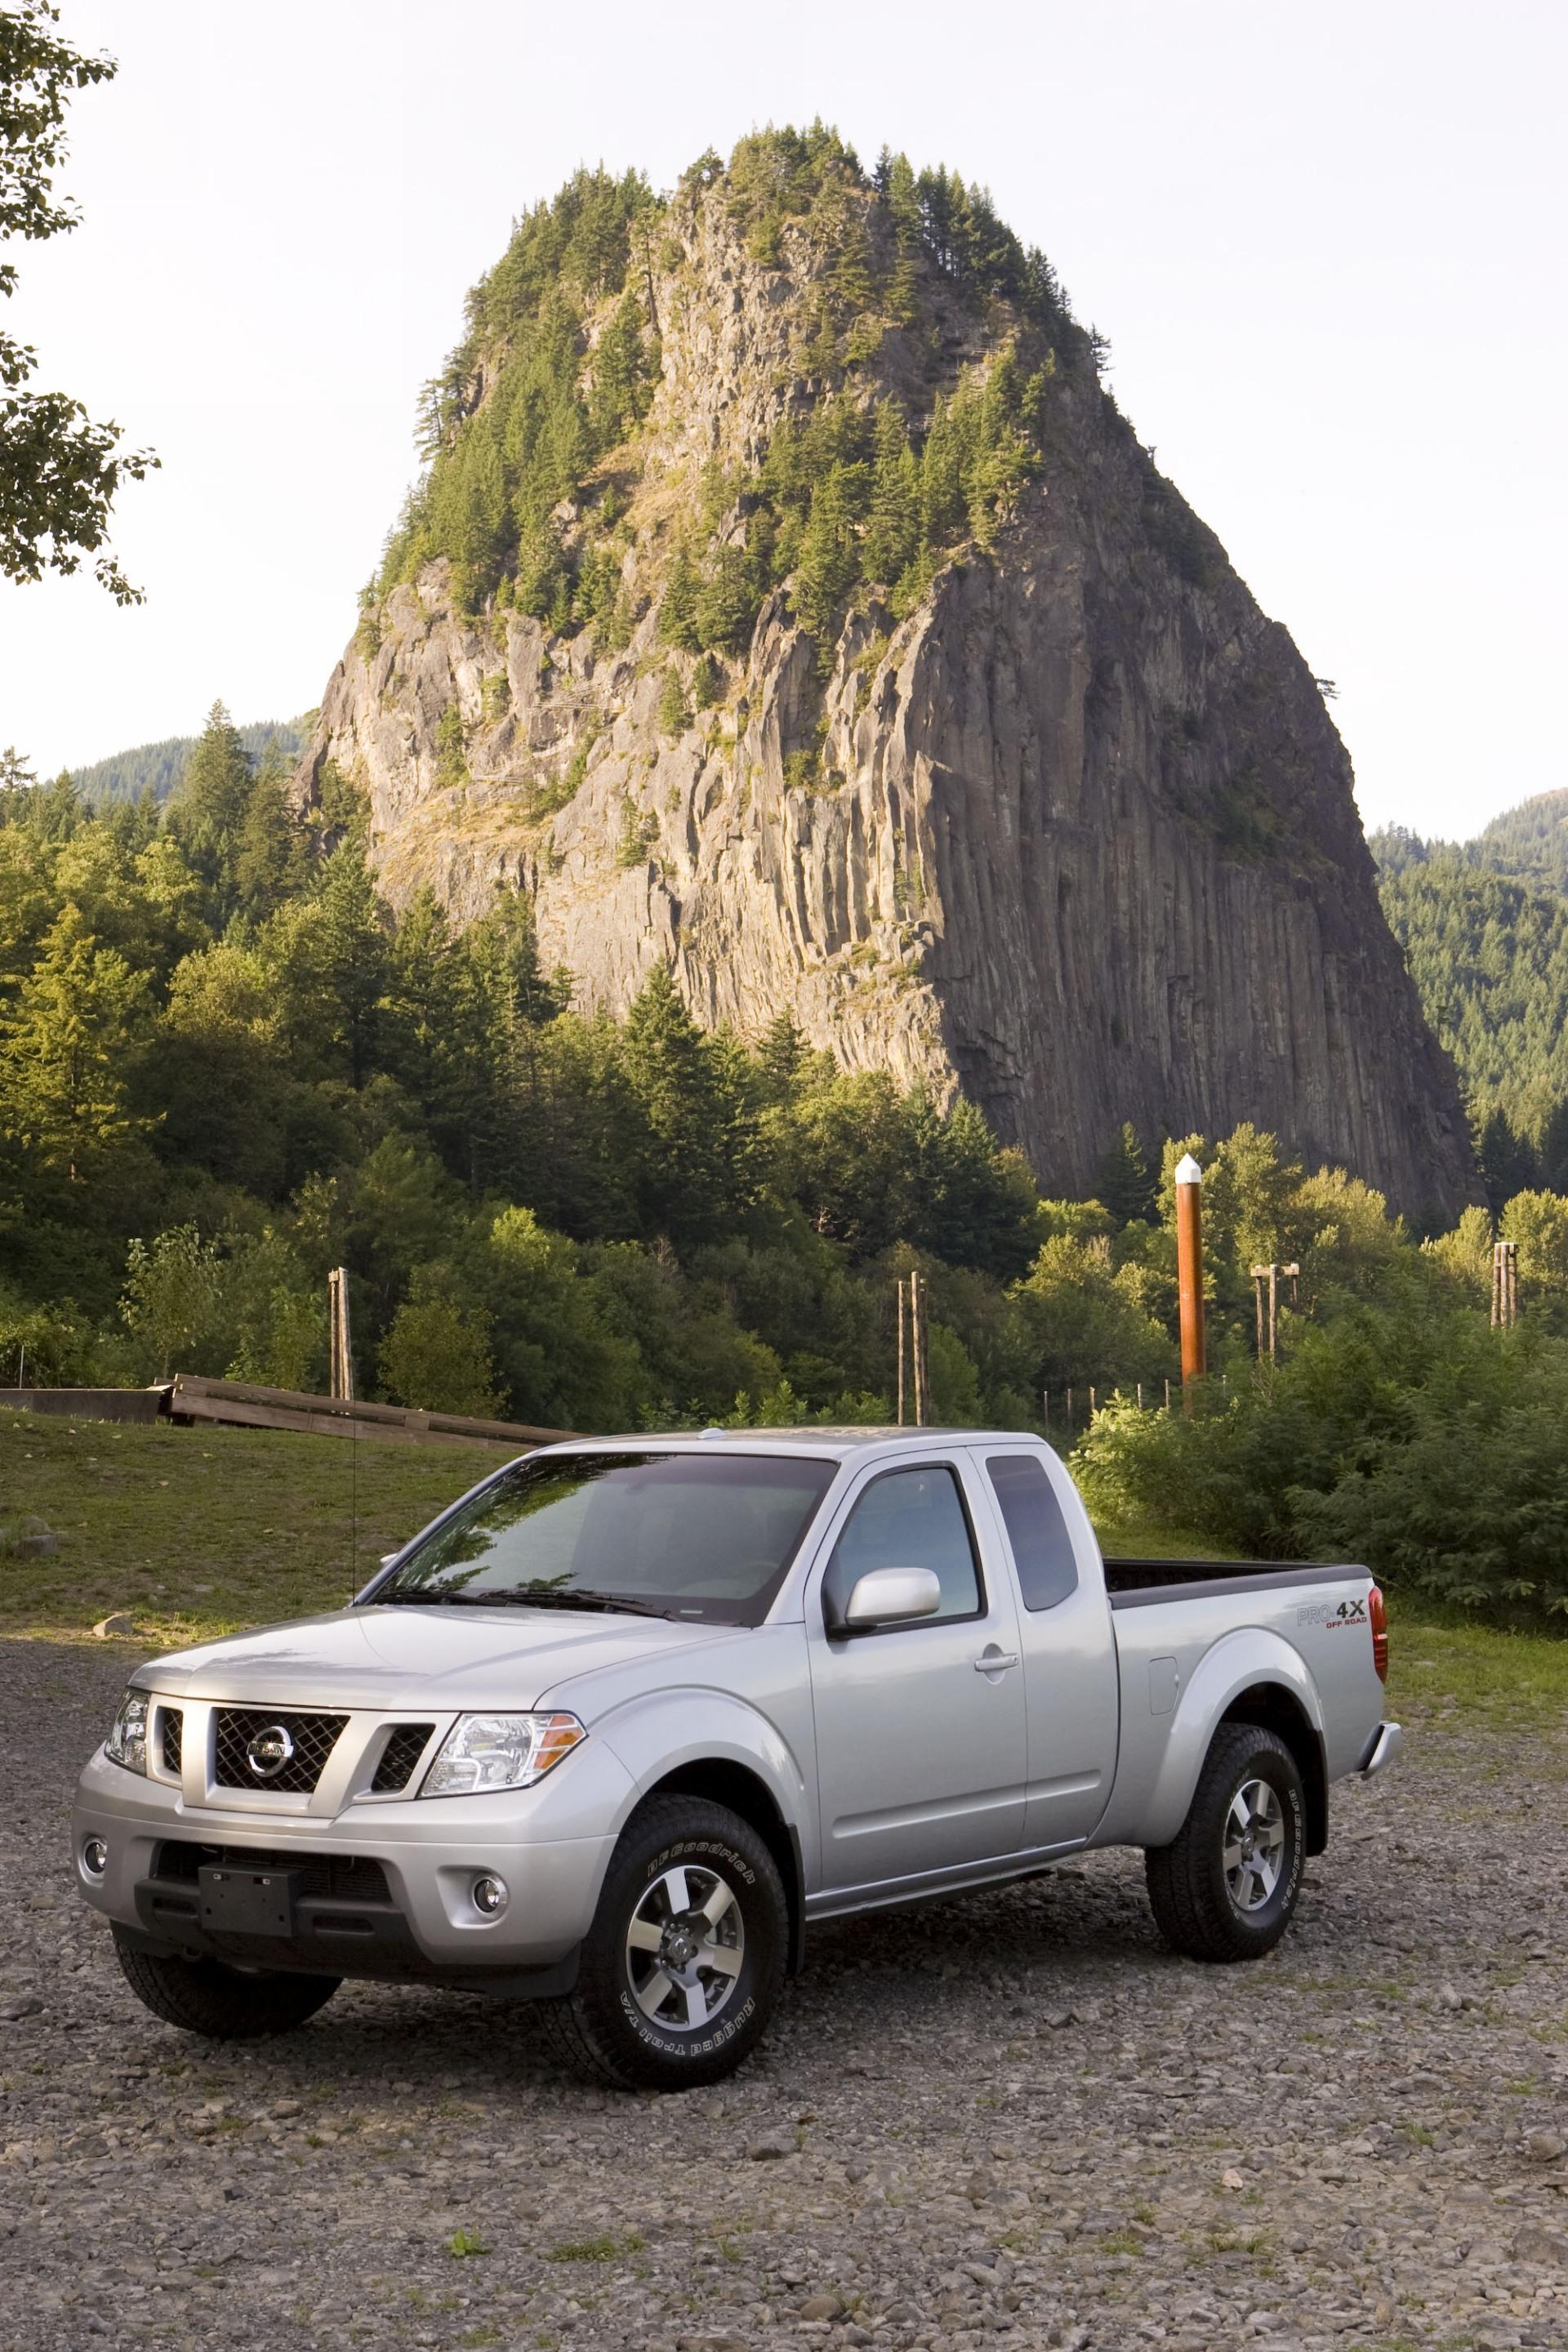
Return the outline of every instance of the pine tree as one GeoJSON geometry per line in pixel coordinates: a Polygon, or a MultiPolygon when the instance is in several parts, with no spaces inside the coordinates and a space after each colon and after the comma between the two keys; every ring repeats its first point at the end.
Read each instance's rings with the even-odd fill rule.
{"type": "Polygon", "coordinates": [[[863,570],[868,580],[890,586],[901,578],[916,551],[920,531],[920,467],[897,404],[889,399],[878,404],[872,488],[863,553],[863,570]]]}
{"type": "Polygon", "coordinates": [[[667,668],[661,687],[657,715],[659,730],[666,735],[679,736],[690,726],[691,713],[679,669],[672,663],[667,668]]]}
{"type": "Polygon", "coordinates": [[[649,390],[642,341],[642,312],[637,295],[627,292],[603,333],[593,355],[594,388],[588,414],[595,438],[601,449],[615,446],[647,410],[649,390]]]}
{"type": "Polygon", "coordinates": [[[1119,1227],[1136,1222],[1153,1223],[1157,1221],[1158,1181],[1146,1160],[1136,1129],[1131,1123],[1125,1123],[1100,1160],[1094,1181],[1094,1196],[1101,1202],[1119,1227]]]}
{"type": "Polygon", "coordinates": [[[679,649],[695,652],[701,642],[696,615],[701,580],[684,541],[678,543],[669,567],[658,616],[659,634],[666,644],[679,649]]]}
{"type": "Polygon", "coordinates": [[[215,913],[220,923],[233,908],[240,832],[252,792],[252,765],[222,700],[213,704],[203,733],[191,752],[169,803],[167,827],[213,895],[215,913]]]}
{"type": "Polygon", "coordinates": [[[37,1172],[78,1185],[106,1173],[115,1160],[157,1124],[133,1112],[131,1085],[134,1049],[148,1014],[147,982],[117,952],[99,946],[77,907],[68,903],[47,935],[38,960],[17,992],[14,1011],[0,1021],[0,1129],[37,1172]]]}
{"type": "Polygon", "coordinates": [[[731,1224],[745,1204],[743,1108],[719,1066],[710,1045],[693,1022],[667,965],[657,968],[626,1014],[621,1039],[620,1065],[640,1119],[642,1134],[637,1156],[638,1192],[645,1230],[666,1234],[678,1244],[712,1239],[731,1224]]]}
{"type": "Polygon", "coordinates": [[[1493,1216],[1500,1214],[1507,1202],[1518,1192],[1534,1188],[1541,1179],[1536,1150],[1528,1137],[1520,1134],[1501,1108],[1493,1110],[1484,1124],[1477,1146],[1477,1164],[1493,1216]]]}
{"type": "Polygon", "coordinates": [[[233,861],[234,887],[240,908],[253,919],[260,920],[301,886],[305,869],[304,833],[293,815],[285,793],[289,767],[275,739],[269,741],[258,767],[239,829],[233,861]]]}
{"type": "Polygon", "coordinates": [[[1560,1100],[1548,1114],[1542,1128],[1539,1148],[1540,1182],[1557,1194],[1568,1195],[1568,1100],[1560,1100]]]}
{"type": "Polygon", "coordinates": [[[865,465],[839,463],[832,466],[813,489],[810,510],[795,569],[792,598],[797,619],[815,636],[825,637],[860,570],[859,523],[869,488],[869,470],[865,465]]]}
{"type": "Polygon", "coordinates": [[[302,962],[300,976],[317,1000],[315,1010],[323,1019],[330,1055],[355,1088],[363,1087],[371,1073],[385,1026],[384,998],[388,977],[389,948],[380,903],[358,845],[344,844],[328,859],[311,916],[309,955],[302,962]]]}
{"type": "Polygon", "coordinates": [[[708,576],[701,584],[696,600],[695,619],[700,642],[706,647],[738,655],[748,650],[763,595],[746,551],[739,548],[727,545],[720,550],[708,576]]]}
{"type": "Polygon", "coordinates": [[[763,1034],[757,1055],[766,1093],[771,1101],[781,1104],[787,1100],[808,1056],[807,1039],[788,1011],[777,1014],[763,1034]]]}

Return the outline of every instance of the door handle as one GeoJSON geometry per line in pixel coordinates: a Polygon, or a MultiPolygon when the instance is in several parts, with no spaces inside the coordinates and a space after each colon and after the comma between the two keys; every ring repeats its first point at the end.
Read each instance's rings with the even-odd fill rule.
{"type": "Polygon", "coordinates": [[[993,1647],[973,1660],[974,1670],[983,1674],[996,1674],[1016,1666],[1021,1662],[1017,1652],[1005,1652],[993,1647]]]}

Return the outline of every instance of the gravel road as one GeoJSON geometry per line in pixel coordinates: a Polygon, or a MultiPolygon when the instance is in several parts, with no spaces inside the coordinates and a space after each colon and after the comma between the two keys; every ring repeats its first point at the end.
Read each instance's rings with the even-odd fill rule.
{"type": "Polygon", "coordinates": [[[74,1896],[65,1834],[74,1773],[108,1724],[129,1660],[101,1649],[0,1643],[0,1738],[7,1801],[0,1828],[0,2344],[22,2352],[150,2343],[265,2352],[297,2347],[637,2347],[639,2352],[737,2352],[798,2344],[1100,2347],[1568,2347],[1568,1745],[1429,1717],[1383,1782],[1337,1790],[1331,1852],[1310,1867],[1298,1927],[1269,1962],[1224,1970],[1174,1959],[1154,1937],[1136,1854],[1097,1855],[1024,1888],[819,1933],[762,2055],[733,2083],[679,2099],[618,2096],[580,2087],[550,2057],[526,2011],[390,1990],[346,1988],[311,2024],[281,2042],[227,2052],[156,2023],[121,1985],[105,1933],[74,1896]]]}

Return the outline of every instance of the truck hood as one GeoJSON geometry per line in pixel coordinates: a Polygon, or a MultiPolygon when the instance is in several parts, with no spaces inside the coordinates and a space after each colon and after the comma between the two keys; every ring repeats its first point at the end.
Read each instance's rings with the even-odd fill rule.
{"type": "Polygon", "coordinates": [[[736,1636],[734,1626],[679,1623],[617,1613],[524,1609],[374,1604],[265,1628],[170,1654],[142,1666],[132,1680],[163,1695],[232,1704],[325,1707],[528,1710],[555,1684],[594,1670],[672,1657],[677,1653],[736,1636]]]}

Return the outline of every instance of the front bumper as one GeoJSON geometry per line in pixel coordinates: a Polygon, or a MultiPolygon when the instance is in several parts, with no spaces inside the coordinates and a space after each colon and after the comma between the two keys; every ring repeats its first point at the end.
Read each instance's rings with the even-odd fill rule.
{"type": "Polygon", "coordinates": [[[602,1744],[589,1741],[534,1789],[480,1797],[351,1803],[335,1817],[188,1803],[178,1782],[129,1773],[99,1752],[82,1772],[73,1812],[72,1846],[78,1885],[87,1902],[148,1948],[341,1976],[460,1983],[510,1993],[560,1990],[592,1921],[605,1872],[633,1790],[627,1774],[602,1744]],[[238,1936],[214,1925],[198,1871],[218,1865],[287,1873],[289,1930],[282,1936],[251,1924],[238,1936]],[[473,1903],[474,1880],[489,1874],[505,1880],[510,1900],[500,1916],[486,1916],[473,1903]],[[89,1871],[83,1852],[95,1838],[105,1849],[102,1870],[89,1871]]]}

